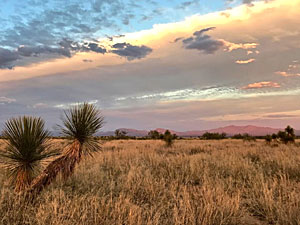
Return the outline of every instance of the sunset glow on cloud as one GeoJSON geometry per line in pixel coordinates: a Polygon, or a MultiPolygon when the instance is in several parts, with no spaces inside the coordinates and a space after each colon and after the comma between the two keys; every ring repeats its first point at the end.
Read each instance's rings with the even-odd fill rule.
{"type": "Polygon", "coordinates": [[[249,84],[246,86],[242,88],[245,89],[250,89],[265,88],[271,87],[275,88],[279,88],[281,86],[278,83],[274,82],[266,81],[262,81],[264,82],[260,82],[249,84]]]}
{"type": "Polygon", "coordinates": [[[300,105],[293,104],[299,95],[300,75],[300,0],[249,1],[252,4],[245,4],[241,1],[214,0],[203,3],[197,0],[189,1],[182,0],[161,2],[144,0],[137,2],[131,0],[121,1],[116,0],[108,1],[93,0],[85,3],[75,0],[66,3],[64,8],[59,7],[60,1],[47,0],[42,4],[34,0],[25,0],[20,2],[13,0],[4,2],[1,8],[0,49],[0,124],[12,116],[26,114],[43,116],[50,127],[57,122],[62,110],[84,101],[94,103],[102,109],[107,121],[105,130],[123,127],[146,129],[164,127],[177,130],[204,129],[233,124],[242,125],[250,124],[277,127],[283,127],[288,123],[300,129],[300,105]],[[275,115],[294,115],[279,118],[275,115]],[[278,108],[278,102],[282,102],[283,106],[278,108]]]}
{"type": "Polygon", "coordinates": [[[255,59],[251,58],[252,59],[244,60],[237,60],[236,63],[239,64],[247,64],[255,61],[255,59]]]}

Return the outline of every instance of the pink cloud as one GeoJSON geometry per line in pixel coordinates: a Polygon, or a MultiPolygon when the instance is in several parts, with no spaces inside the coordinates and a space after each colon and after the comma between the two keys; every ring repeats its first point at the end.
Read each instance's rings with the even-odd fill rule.
{"type": "Polygon", "coordinates": [[[264,82],[260,82],[249,84],[246,86],[242,87],[242,89],[252,89],[267,88],[271,88],[269,87],[275,88],[279,88],[280,86],[281,85],[275,82],[267,81],[262,81],[264,82]]]}
{"type": "Polygon", "coordinates": [[[300,76],[300,73],[291,73],[283,71],[274,72],[277,73],[275,74],[286,77],[295,76],[300,76]]]}
{"type": "Polygon", "coordinates": [[[241,64],[246,64],[254,62],[256,60],[253,58],[246,60],[238,60],[234,63],[241,64]]]}
{"type": "Polygon", "coordinates": [[[300,76],[299,67],[300,69],[300,63],[299,65],[298,60],[295,60],[291,63],[293,64],[288,65],[288,67],[287,71],[279,71],[275,72],[275,74],[286,77],[295,76],[300,76]]]}

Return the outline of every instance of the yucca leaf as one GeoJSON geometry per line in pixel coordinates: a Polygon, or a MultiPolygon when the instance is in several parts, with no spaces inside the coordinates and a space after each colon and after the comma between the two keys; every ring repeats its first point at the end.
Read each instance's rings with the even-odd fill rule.
{"type": "Polygon", "coordinates": [[[50,149],[51,145],[49,141],[50,132],[46,130],[44,121],[40,118],[24,116],[22,117],[9,119],[5,124],[2,135],[5,139],[6,145],[5,149],[0,152],[0,164],[8,171],[9,179],[15,184],[15,188],[19,191],[29,185],[32,180],[39,170],[43,162],[47,159],[57,154],[57,151],[50,149]]]}

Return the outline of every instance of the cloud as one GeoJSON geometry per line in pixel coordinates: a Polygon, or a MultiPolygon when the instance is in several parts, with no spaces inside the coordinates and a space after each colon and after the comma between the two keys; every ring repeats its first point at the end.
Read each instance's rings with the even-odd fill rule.
{"type": "Polygon", "coordinates": [[[120,56],[125,57],[130,61],[136,59],[140,59],[145,57],[152,52],[152,49],[144,45],[140,46],[135,46],[125,42],[123,43],[118,43],[113,45],[112,48],[111,52],[120,56]]]}
{"type": "Polygon", "coordinates": [[[242,87],[242,89],[253,89],[268,88],[279,88],[280,86],[281,85],[275,82],[267,81],[262,81],[264,82],[260,82],[249,84],[246,86],[242,87]]]}
{"type": "Polygon", "coordinates": [[[183,39],[183,37],[179,37],[177,38],[172,42],[175,43],[183,39]]]}
{"type": "Polygon", "coordinates": [[[199,0],[190,0],[192,1],[187,1],[183,2],[176,8],[181,9],[183,9],[184,10],[192,6],[199,5],[200,1],[199,3],[199,0]]]}
{"type": "Polygon", "coordinates": [[[300,63],[299,65],[298,60],[293,60],[292,64],[288,65],[288,67],[287,71],[279,71],[275,72],[275,74],[286,77],[300,76],[300,63]]]}
{"type": "Polygon", "coordinates": [[[81,43],[67,39],[63,39],[59,44],[64,49],[75,52],[90,52],[90,51],[103,54],[107,52],[106,49],[98,45],[98,43],[92,42],[87,42],[81,43]]]}
{"type": "MultiPolygon", "coordinates": [[[[81,105],[85,103],[83,102],[74,102],[72,103],[67,103],[55,105],[54,108],[67,109],[73,106],[81,105]]],[[[98,100],[90,100],[86,102],[89,104],[97,104],[98,102],[98,100]]]]}
{"type": "MultiPolygon", "coordinates": [[[[25,62],[24,58],[36,57],[40,55],[48,55],[48,57],[51,55],[56,55],[66,57],[71,57],[78,52],[94,52],[103,54],[107,52],[107,50],[96,43],[92,42],[88,43],[89,42],[80,43],[66,39],[59,42],[59,47],[52,47],[40,45],[36,46],[27,46],[21,45],[15,50],[9,50],[4,48],[0,48],[0,69],[4,69],[6,68],[11,69],[16,66],[16,60],[22,61],[23,59],[23,63],[29,64],[31,62],[25,62]]],[[[37,60],[43,60],[42,58],[37,60]]]]}
{"type": "Polygon", "coordinates": [[[180,89],[169,91],[163,92],[159,92],[153,93],[155,92],[144,93],[140,95],[125,96],[123,95],[114,99],[116,101],[120,104],[126,104],[139,101],[140,102],[166,102],[184,100],[212,100],[220,99],[225,98],[233,98],[239,94],[240,90],[234,87],[210,86],[209,87],[180,89]]]}
{"type": "MultiPolygon", "coordinates": [[[[35,58],[34,61],[47,61],[47,59],[58,58],[62,56],[66,57],[70,57],[77,52],[87,52],[106,53],[106,49],[91,40],[104,36],[103,32],[111,34],[118,32],[128,32],[127,26],[134,17],[141,6],[133,1],[107,0],[89,0],[84,2],[77,0],[63,2],[63,8],[60,1],[51,1],[51,3],[40,3],[39,1],[31,0],[29,2],[19,2],[9,1],[2,7],[16,8],[15,12],[10,13],[4,20],[0,15],[3,24],[0,28],[0,59],[0,68],[12,68],[18,65],[28,65],[34,60],[23,57],[32,57],[43,54],[43,58],[35,58]],[[20,61],[16,62],[17,58],[20,61]]],[[[162,9],[154,9],[150,9],[157,13],[162,9]]],[[[149,4],[147,0],[143,0],[143,3],[149,4]]]]}
{"type": "Polygon", "coordinates": [[[276,118],[274,119],[279,118],[279,119],[282,118],[290,118],[299,117],[299,115],[285,114],[272,114],[264,116],[267,118],[276,118]]]}
{"type": "MultiPolygon", "coordinates": [[[[87,42],[81,43],[67,39],[64,39],[58,43],[60,47],[53,47],[38,45],[40,46],[20,46],[15,50],[11,50],[0,48],[0,69],[11,69],[16,66],[16,60],[23,60],[23,64],[25,58],[36,57],[43,54],[44,55],[57,55],[70,58],[78,52],[93,52],[103,54],[110,52],[126,58],[129,60],[140,59],[145,57],[152,52],[152,49],[144,45],[138,46],[132,45],[125,42],[121,43],[117,43],[111,46],[112,49],[108,51],[107,49],[99,45],[99,43],[93,42],[87,42]]],[[[29,60],[26,64],[30,64],[29,60]]],[[[39,59],[36,60],[43,60],[43,58],[39,59]]],[[[87,62],[85,59],[83,62],[87,62]]],[[[122,37],[121,35],[117,37],[122,37]]]]}
{"type": "Polygon", "coordinates": [[[130,20],[134,18],[135,16],[132,14],[126,14],[123,18],[122,22],[123,22],[124,25],[129,25],[130,24],[130,20]]]}
{"type": "MultiPolygon", "coordinates": [[[[299,35],[284,38],[279,42],[272,42],[272,36],[281,33],[299,32],[298,20],[299,16],[299,8],[282,1],[277,5],[260,4],[249,10],[244,10],[247,6],[232,10],[230,18],[226,18],[219,13],[195,16],[184,21],[171,24],[156,25],[148,31],[139,32],[134,34],[126,33],[126,37],[107,44],[114,44],[120,42],[115,48],[105,47],[108,51],[126,48],[125,42],[137,46],[146,45],[154,49],[151,59],[133,63],[124,63],[124,59],[117,57],[113,54],[78,54],[71,59],[63,59],[46,62],[45,67],[41,64],[0,71],[1,80],[0,84],[1,96],[17,98],[17,102],[0,107],[0,123],[14,113],[22,114],[42,112],[38,114],[46,118],[48,123],[53,123],[58,116],[51,118],[51,109],[61,113],[61,108],[54,108],[55,105],[70,104],[90,99],[100,99],[98,104],[103,110],[124,108],[124,112],[128,112],[125,116],[110,120],[109,127],[115,124],[145,127],[148,123],[152,126],[166,121],[170,124],[181,129],[193,127],[205,127],[201,122],[197,122],[197,118],[212,116],[220,116],[237,113],[244,113],[248,115],[250,109],[253,116],[261,111],[264,115],[281,110],[288,111],[292,108],[299,109],[296,103],[299,95],[299,79],[285,79],[283,88],[271,88],[248,90],[242,90],[241,87],[259,81],[278,81],[273,79],[275,71],[288,71],[287,67],[294,60],[299,58],[298,49],[294,43],[299,40],[299,35]],[[169,41],[181,36],[196,38],[192,33],[211,26],[217,26],[217,30],[202,31],[202,36],[208,34],[213,39],[224,42],[220,38],[226,39],[231,49],[227,50],[226,44],[222,48],[228,52],[219,51],[213,57],[180,48],[182,41],[171,45],[169,41]],[[237,59],[257,58],[256,66],[246,67],[232,65],[237,59]],[[36,109],[25,107],[36,103],[45,103],[51,107],[44,109],[36,109]],[[148,114],[142,112],[137,120],[136,112],[141,106],[149,107],[148,114]],[[260,43],[259,48],[261,55],[257,56],[254,52],[258,47],[256,43],[260,43]],[[224,89],[219,88],[206,90],[202,87],[211,87],[215,85],[224,89]],[[82,59],[91,59],[94,63],[83,63],[82,59]],[[179,121],[184,119],[192,121],[187,124],[179,121]],[[248,50],[253,52],[249,57],[245,56],[248,50]],[[116,103],[115,98],[127,98],[116,103]],[[20,103],[26,106],[15,106],[20,103]],[[161,116],[164,110],[165,117],[161,116]],[[157,108],[153,102],[161,108],[157,108]],[[10,79],[15,81],[6,81],[10,79]]],[[[72,42],[69,46],[70,52],[86,51],[89,43],[95,43],[102,48],[101,42],[88,39],[78,39],[71,36],[65,36],[72,42]],[[79,47],[76,43],[81,43],[79,47]]],[[[63,39],[58,39],[52,44],[44,44],[39,46],[49,46],[53,48],[64,48],[57,43],[63,39]]],[[[20,45],[16,46],[7,49],[14,52],[20,45]]],[[[37,46],[32,42],[23,46],[37,46]]],[[[103,30],[105,34],[110,34],[108,30],[103,30]]],[[[236,114],[233,119],[240,118],[236,114]]],[[[206,126],[216,126],[210,123],[206,126]]]]}
{"type": "MultiPolygon", "coordinates": [[[[254,6],[253,2],[258,1],[262,1],[260,0],[243,0],[242,2],[243,4],[247,4],[249,6],[254,6]]],[[[236,1],[234,0],[226,0],[226,3],[229,4],[233,3],[236,1]]],[[[268,0],[263,0],[266,2],[268,2],[268,0]]]]}
{"type": "Polygon", "coordinates": [[[37,103],[32,106],[32,107],[36,109],[44,108],[48,108],[49,106],[47,104],[43,103],[37,103]]]}
{"type": "Polygon", "coordinates": [[[21,46],[17,48],[17,53],[18,55],[26,57],[37,56],[41,54],[56,54],[61,55],[67,57],[71,57],[70,49],[66,48],[54,48],[47,46],[21,46]]]}
{"type": "Polygon", "coordinates": [[[99,44],[93,43],[89,43],[87,46],[89,47],[87,48],[90,52],[91,51],[98,53],[102,53],[102,54],[106,53],[106,49],[99,46],[97,45],[99,44]]]}
{"type": "Polygon", "coordinates": [[[251,6],[253,6],[252,2],[255,0],[243,0],[243,4],[247,4],[251,6]]]}
{"type": "Polygon", "coordinates": [[[246,60],[238,60],[234,63],[239,64],[248,64],[253,62],[256,60],[253,58],[246,60]]]}
{"type": "MultiPolygon", "coordinates": [[[[257,43],[244,43],[246,44],[240,43],[234,43],[223,40],[222,40],[224,44],[225,48],[226,46],[226,51],[230,52],[234,50],[241,49],[247,50],[250,49],[256,49],[259,44],[257,43]]],[[[259,54],[259,51],[256,51],[257,54],[259,54]]]]}
{"type": "MultiPolygon", "coordinates": [[[[192,37],[189,37],[183,40],[182,41],[185,48],[186,49],[196,49],[203,52],[207,54],[211,54],[215,53],[218,49],[224,48],[224,50],[228,52],[232,52],[233,50],[242,49],[247,50],[252,49],[256,49],[259,44],[257,43],[235,43],[227,41],[223,39],[214,39],[210,36],[205,34],[205,33],[210,31],[216,29],[216,27],[207,27],[209,28],[202,29],[198,31],[194,32],[192,37]]],[[[259,51],[256,50],[255,53],[259,55],[259,51]]],[[[178,41],[176,38],[174,42],[177,40],[178,41]]]]}
{"type": "Polygon", "coordinates": [[[13,67],[13,63],[20,58],[18,53],[14,52],[16,51],[11,51],[7,49],[1,48],[0,46],[0,69],[7,68],[12,69],[13,67]]]}
{"type": "Polygon", "coordinates": [[[202,29],[193,33],[193,36],[185,39],[183,40],[182,41],[185,49],[194,49],[198,50],[207,54],[212,54],[216,52],[216,51],[220,49],[224,46],[224,42],[214,39],[210,36],[205,34],[204,33],[209,31],[215,29],[215,27],[211,27],[203,29],[202,29]]]}
{"type": "Polygon", "coordinates": [[[0,104],[9,103],[16,102],[16,99],[12,98],[2,97],[4,96],[0,97],[0,104]]]}
{"type": "Polygon", "coordinates": [[[280,75],[285,77],[300,76],[300,73],[291,73],[283,71],[278,71],[276,72],[275,73],[275,74],[280,75]]]}
{"type": "Polygon", "coordinates": [[[223,17],[229,18],[231,16],[230,13],[226,12],[221,12],[220,15],[225,16],[223,17]]]}

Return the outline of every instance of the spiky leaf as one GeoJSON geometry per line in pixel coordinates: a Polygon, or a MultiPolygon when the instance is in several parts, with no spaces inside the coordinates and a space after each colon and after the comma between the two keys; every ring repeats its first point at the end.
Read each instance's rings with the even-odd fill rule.
{"type": "Polygon", "coordinates": [[[6,146],[4,150],[0,152],[0,162],[4,168],[8,171],[8,175],[10,179],[15,185],[15,189],[18,191],[22,190],[28,186],[40,168],[41,164],[47,159],[57,154],[55,150],[50,149],[49,137],[50,133],[44,127],[44,122],[41,118],[37,118],[24,116],[17,118],[12,118],[6,122],[2,135],[6,141],[6,146]]]}

